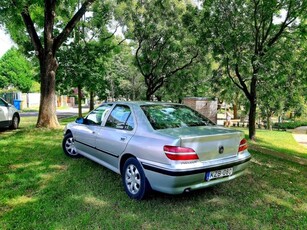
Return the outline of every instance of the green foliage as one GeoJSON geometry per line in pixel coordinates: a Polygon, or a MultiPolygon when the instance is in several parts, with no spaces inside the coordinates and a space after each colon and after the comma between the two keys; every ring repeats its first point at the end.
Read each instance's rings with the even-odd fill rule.
{"type": "Polygon", "coordinates": [[[109,59],[118,52],[117,43],[118,42],[114,36],[108,31],[107,26],[111,20],[112,12],[112,2],[110,1],[103,2],[97,1],[92,8],[91,15],[83,18],[80,22],[78,28],[71,38],[72,40],[63,46],[61,50],[58,53],[60,65],[58,70],[57,87],[57,91],[67,94],[71,94],[73,90],[72,89],[79,86],[83,89],[83,93],[87,91],[93,93],[101,99],[105,99],[106,95],[106,83],[105,79],[106,73],[106,66],[109,59]]]}
{"type": "Polygon", "coordinates": [[[216,97],[216,94],[210,92],[212,92],[208,83],[210,74],[210,68],[203,62],[198,62],[193,64],[190,68],[185,69],[179,72],[171,78],[166,81],[164,86],[159,90],[157,91],[156,96],[159,97],[165,101],[170,101],[177,102],[181,103],[185,97],[205,97],[203,96],[209,97],[211,96],[216,97]]]}
{"type": "Polygon", "coordinates": [[[101,53],[101,49],[104,47],[98,42],[89,42],[91,43],[76,44],[72,44],[69,46],[63,48],[59,55],[60,66],[58,72],[57,87],[60,92],[69,94],[72,92],[72,88],[81,85],[85,89],[96,91],[100,89],[104,89],[104,72],[105,72],[102,59],[106,57],[101,53]]]}
{"type": "Polygon", "coordinates": [[[122,98],[134,100],[143,100],[145,93],[145,88],[142,76],[134,64],[134,57],[132,53],[132,47],[128,44],[124,42],[119,47],[119,52],[111,57],[107,63],[106,61],[106,77],[105,79],[107,83],[107,93],[109,98],[117,100],[121,100],[122,98]]]}
{"type": "Polygon", "coordinates": [[[118,14],[121,21],[125,23],[127,30],[124,32],[126,37],[135,41],[136,50],[135,55],[136,60],[135,63],[141,73],[144,77],[147,90],[146,95],[148,101],[157,90],[163,86],[166,81],[177,73],[190,66],[198,55],[197,47],[195,49],[195,39],[189,36],[188,32],[183,23],[183,16],[187,9],[188,4],[183,1],[169,0],[163,2],[155,0],[142,2],[132,0],[127,2],[123,2],[118,6],[122,15],[118,14]]]}
{"type": "MultiPolygon", "coordinates": [[[[21,12],[23,12],[27,6],[29,7],[29,11],[33,22],[35,22],[36,29],[40,38],[43,44],[43,40],[42,31],[44,27],[44,13],[45,1],[41,0],[16,0],[12,1],[8,0],[2,0],[1,3],[0,20],[0,24],[5,26],[6,29],[9,33],[12,39],[18,44],[19,48],[26,52],[28,54],[33,56],[34,47],[27,35],[28,33],[26,29],[25,25],[21,16],[21,12]],[[27,52],[31,52],[30,54],[27,52]]],[[[54,28],[54,37],[58,35],[61,31],[61,25],[65,25],[72,17],[78,3],[78,0],[64,0],[60,1],[56,1],[56,15],[54,24],[56,25],[54,28]]]]}
{"type": "Polygon", "coordinates": [[[29,92],[31,88],[35,83],[33,79],[35,74],[35,70],[32,65],[30,61],[28,61],[20,51],[15,48],[12,48],[5,54],[1,57],[0,62],[0,88],[14,87],[18,89],[23,92],[29,92]]]}
{"type": "MultiPolygon", "coordinates": [[[[293,45],[307,42],[299,38],[300,18],[306,14],[306,1],[298,1],[288,0],[279,2],[277,1],[255,1],[233,0],[224,1],[217,0],[215,1],[205,1],[201,10],[201,18],[199,28],[201,37],[205,44],[211,43],[214,60],[222,66],[222,73],[230,79],[232,83],[242,91],[250,103],[249,124],[250,122],[250,138],[254,138],[255,134],[255,121],[257,104],[263,100],[263,108],[269,114],[268,110],[280,110],[280,104],[275,104],[277,95],[281,92],[272,90],[278,86],[274,83],[285,81],[294,83],[295,81],[287,81],[286,79],[292,78],[301,79],[296,81],[301,82],[306,78],[300,73],[304,73],[304,61],[300,62],[299,69],[293,65],[297,62],[295,53],[306,53],[305,45],[301,46],[293,45]],[[271,89],[273,93],[265,89],[261,92],[262,88],[266,88],[271,89]],[[265,101],[268,97],[273,103],[265,101]],[[270,105],[269,108],[264,108],[270,105]]],[[[289,87],[288,92],[298,92],[295,87],[289,87]]],[[[300,56],[305,59],[306,57],[300,56]]]]}
{"type": "Polygon", "coordinates": [[[307,121],[288,121],[290,122],[276,123],[273,125],[273,128],[282,130],[289,129],[294,129],[301,126],[307,126],[307,121]]]}

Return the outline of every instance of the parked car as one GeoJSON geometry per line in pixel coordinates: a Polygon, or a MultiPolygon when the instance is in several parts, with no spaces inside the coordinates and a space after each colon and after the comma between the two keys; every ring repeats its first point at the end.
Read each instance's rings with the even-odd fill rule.
{"type": "Polygon", "coordinates": [[[9,127],[9,128],[13,129],[17,129],[19,125],[20,120],[20,116],[17,109],[12,105],[5,101],[4,99],[0,98],[0,127],[3,128],[9,127]]]}
{"type": "Polygon", "coordinates": [[[247,143],[242,132],[235,130],[217,126],[208,119],[197,112],[181,104],[146,102],[115,102],[103,104],[91,112],[84,118],[79,118],[74,122],[68,124],[65,129],[62,145],[65,154],[71,157],[77,157],[84,156],[108,168],[121,175],[125,190],[129,197],[142,200],[151,189],[170,194],[178,194],[207,187],[231,180],[243,174],[248,165],[251,156],[247,149],[247,143]]]}

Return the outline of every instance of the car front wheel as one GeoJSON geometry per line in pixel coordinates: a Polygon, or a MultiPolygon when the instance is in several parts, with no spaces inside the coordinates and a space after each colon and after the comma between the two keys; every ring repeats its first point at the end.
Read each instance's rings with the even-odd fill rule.
{"type": "Polygon", "coordinates": [[[130,158],[125,162],[122,173],[122,178],[125,190],[128,196],[133,199],[140,200],[144,199],[148,193],[150,189],[150,185],[149,184],[142,168],[140,164],[136,158],[130,158]]]}
{"type": "Polygon", "coordinates": [[[18,129],[19,123],[19,117],[16,115],[14,115],[12,119],[12,123],[10,127],[12,129],[18,129]]]}
{"type": "Polygon", "coordinates": [[[62,146],[64,153],[68,156],[73,158],[77,158],[80,157],[80,154],[77,153],[74,140],[72,133],[67,133],[64,137],[62,144],[62,146]]]}

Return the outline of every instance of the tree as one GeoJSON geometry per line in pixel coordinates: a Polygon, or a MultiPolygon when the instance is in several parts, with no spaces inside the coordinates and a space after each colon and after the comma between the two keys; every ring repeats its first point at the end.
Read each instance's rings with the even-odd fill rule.
{"type": "Polygon", "coordinates": [[[245,104],[244,97],[241,90],[233,84],[229,78],[223,74],[224,70],[224,66],[219,66],[218,68],[212,71],[212,77],[208,82],[209,86],[210,84],[211,93],[215,95],[218,99],[220,104],[224,102],[227,104],[232,104],[233,114],[233,118],[235,119],[239,119],[239,116],[238,111],[240,107],[240,105],[245,104]]]}
{"type": "Polygon", "coordinates": [[[70,34],[78,22],[85,13],[89,7],[95,0],[85,0],[77,12],[72,15],[70,13],[75,11],[77,5],[76,1],[70,0],[63,1],[49,0],[41,1],[5,0],[1,2],[1,11],[0,20],[5,26],[10,33],[12,38],[19,44],[24,45],[25,48],[29,48],[29,43],[26,42],[24,36],[25,33],[23,23],[31,41],[32,50],[34,49],[36,55],[39,61],[40,71],[41,95],[39,113],[37,127],[48,127],[52,128],[59,126],[56,114],[56,107],[55,88],[56,74],[58,67],[58,63],[56,57],[56,53],[60,47],[70,34]],[[66,25],[60,32],[59,27],[64,24],[66,25]]]}
{"type": "Polygon", "coordinates": [[[94,97],[98,96],[101,98],[105,96],[105,84],[106,64],[111,57],[118,49],[118,42],[115,37],[116,28],[113,33],[110,33],[107,27],[110,23],[112,19],[113,3],[108,1],[103,2],[95,2],[92,7],[91,16],[89,17],[83,17],[79,24],[78,29],[74,32],[73,42],[68,42],[60,53],[60,61],[64,64],[63,68],[60,68],[60,78],[58,82],[61,88],[65,87],[70,89],[74,87],[78,89],[78,100],[79,116],[82,116],[81,100],[86,90],[90,97],[90,110],[94,109],[94,97]]]}
{"type": "Polygon", "coordinates": [[[276,50],[273,54],[277,56],[274,60],[267,64],[265,70],[265,76],[259,80],[258,97],[259,98],[258,103],[262,116],[267,120],[267,128],[271,129],[271,118],[274,114],[280,116],[287,111],[291,112],[296,110],[295,114],[299,115],[305,103],[304,100],[304,91],[306,90],[307,86],[305,82],[307,82],[306,75],[306,57],[307,51],[305,43],[306,43],[306,37],[299,37],[295,39],[289,39],[289,37],[298,35],[298,33],[294,33],[287,36],[288,39],[282,39],[275,47],[276,50]]]}
{"type": "Polygon", "coordinates": [[[0,88],[6,88],[12,86],[18,89],[23,92],[29,92],[34,82],[33,77],[34,79],[35,72],[31,63],[26,59],[22,53],[15,48],[12,48],[1,57],[0,62],[0,88]]]}
{"type": "Polygon", "coordinates": [[[107,62],[106,71],[106,77],[105,79],[107,83],[108,87],[107,89],[109,98],[114,99],[121,99],[123,96],[125,99],[136,100],[144,100],[145,88],[142,76],[134,64],[134,57],[132,53],[132,47],[126,43],[122,43],[119,50],[118,49],[117,55],[113,55],[111,59],[107,62]]]}
{"type": "Polygon", "coordinates": [[[194,41],[189,35],[185,28],[182,20],[187,6],[185,2],[174,0],[161,1],[157,0],[149,1],[138,1],[133,0],[123,3],[118,7],[124,12],[126,29],[125,36],[132,40],[136,43],[135,58],[135,63],[145,80],[146,88],[146,99],[151,100],[156,91],[164,85],[166,81],[177,73],[191,66],[198,55],[198,51],[195,47],[194,41]]]}
{"type": "Polygon", "coordinates": [[[68,46],[66,48],[59,52],[59,60],[62,65],[59,69],[58,77],[57,81],[58,87],[57,87],[61,92],[68,93],[74,88],[78,88],[78,98],[79,116],[82,116],[81,100],[85,91],[87,91],[90,95],[90,110],[92,110],[94,106],[93,97],[98,96],[101,98],[105,96],[106,80],[105,82],[106,68],[106,64],[112,53],[109,49],[105,49],[111,47],[111,44],[106,45],[105,42],[102,43],[98,41],[92,41],[86,42],[75,43],[68,46]]]}
{"type": "Polygon", "coordinates": [[[208,98],[213,96],[210,91],[208,83],[208,77],[211,70],[209,66],[205,65],[203,60],[202,62],[199,61],[195,63],[191,67],[183,70],[179,72],[173,77],[168,79],[165,84],[162,88],[156,92],[157,96],[165,101],[172,101],[182,103],[182,100],[186,97],[208,97],[208,98]]]}
{"type": "Polygon", "coordinates": [[[255,0],[249,1],[239,0],[217,1],[204,1],[204,6],[202,10],[202,21],[203,23],[199,29],[210,27],[210,34],[207,30],[203,31],[203,38],[206,42],[209,40],[213,43],[214,58],[225,67],[225,73],[229,78],[244,94],[249,102],[249,138],[254,140],[256,133],[255,126],[257,102],[257,96],[259,81],[265,81],[265,77],[269,71],[267,67],[271,61],[275,61],[277,57],[275,48],[282,39],[288,39],[287,36],[294,33],[298,26],[300,16],[306,14],[306,1],[296,1],[292,0],[278,1],[267,1],[255,0]]]}

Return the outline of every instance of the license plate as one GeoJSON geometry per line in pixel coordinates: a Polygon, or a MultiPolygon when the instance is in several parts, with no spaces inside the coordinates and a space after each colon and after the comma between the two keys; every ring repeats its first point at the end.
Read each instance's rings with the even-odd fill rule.
{"type": "Polygon", "coordinates": [[[219,170],[208,172],[207,172],[205,176],[205,180],[208,181],[218,178],[226,177],[232,175],[233,173],[233,168],[229,168],[225,169],[219,170]]]}

